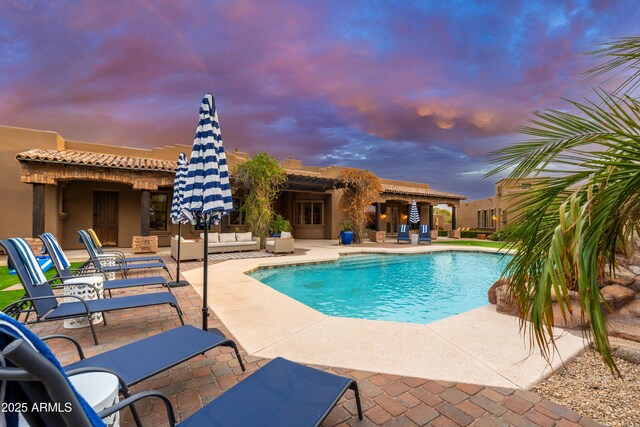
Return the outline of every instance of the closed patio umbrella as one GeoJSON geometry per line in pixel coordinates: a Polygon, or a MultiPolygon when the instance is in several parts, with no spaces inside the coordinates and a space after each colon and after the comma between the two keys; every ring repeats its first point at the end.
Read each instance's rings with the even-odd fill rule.
{"type": "Polygon", "coordinates": [[[416,202],[417,201],[413,200],[410,209],[409,222],[413,224],[416,224],[420,222],[420,218],[416,202]]]}
{"type": "Polygon", "coordinates": [[[183,205],[182,211],[192,224],[200,223],[204,225],[203,252],[204,256],[203,287],[203,317],[202,322],[203,330],[207,330],[209,312],[207,303],[208,283],[208,228],[211,223],[218,224],[223,216],[233,210],[232,197],[229,181],[228,171],[214,99],[211,94],[206,94],[203,98],[199,113],[199,120],[188,166],[183,205]]]}
{"type": "Polygon", "coordinates": [[[174,287],[189,285],[188,281],[180,280],[180,260],[181,238],[181,224],[190,222],[189,220],[182,211],[186,178],[187,174],[187,161],[185,153],[180,153],[177,164],[178,165],[174,180],[174,185],[172,202],[171,217],[172,223],[178,225],[177,258],[176,277],[176,281],[169,282],[169,286],[174,287]]]}

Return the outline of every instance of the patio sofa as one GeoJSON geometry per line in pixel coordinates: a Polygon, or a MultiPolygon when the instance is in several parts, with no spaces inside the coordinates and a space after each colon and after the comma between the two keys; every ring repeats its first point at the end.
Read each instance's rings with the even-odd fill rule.
{"type": "Polygon", "coordinates": [[[295,248],[295,240],[290,233],[286,232],[282,232],[280,237],[268,237],[266,240],[266,244],[265,248],[267,252],[276,253],[274,254],[283,253],[293,253],[295,248]]]}
{"type": "MultiPolygon", "coordinates": [[[[220,253],[250,251],[255,251],[260,249],[260,238],[252,236],[250,231],[245,233],[209,233],[208,249],[208,253],[220,253]]],[[[203,259],[203,244],[202,240],[193,240],[181,239],[180,255],[181,261],[188,260],[203,259]]],[[[177,236],[171,237],[171,254],[174,259],[177,259],[177,236]]]]}

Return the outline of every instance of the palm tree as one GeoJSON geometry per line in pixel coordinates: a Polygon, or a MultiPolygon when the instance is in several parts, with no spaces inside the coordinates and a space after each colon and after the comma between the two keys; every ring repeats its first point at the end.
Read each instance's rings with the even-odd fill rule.
{"type": "Polygon", "coordinates": [[[495,151],[491,162],[497,166],[486,176],[509,171],[509,179],[546,175],[551,176],[512,203],[522,212],[510,225],[509,241],[519,243],[514,257],[505,270],[519,310],[522,329],[528,329],[531,344],[537,343],[545,357],[549,358],[554,348],[552,300],[554,293],[564,319],[573,312],[570,291],[576,291],[583,318],[589,326],[585,333],[611,369],[620,374],[611,355],[604,313],[608,308],[601,297],[599,283],[605,273],[612,274],[616,264],[616,254],[628,254],[630,241],[639,230],[640,206],[640,103],[631,95],[640,82],[640,36],[615,40],[592,53],[605,61],[587,72],[593,76],[610,75],[623,76],[624,81],[616,90],[594,89],[594,101],[576,102],[568,101],[575,113],[555,110],[534,113],[529,125],[519,130],[531,138],[495,151]]]}

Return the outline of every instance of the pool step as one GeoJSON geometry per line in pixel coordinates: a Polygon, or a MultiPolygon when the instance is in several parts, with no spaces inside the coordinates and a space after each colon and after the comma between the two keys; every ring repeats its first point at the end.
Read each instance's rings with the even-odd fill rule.
{"type": "Polygon", "coordinates": [[[346,270],[353,270],[366,268],[383,266],[385,267],[398,264],[406,264],[408,260],[403,257],[390,257],[388,258],[380,258],[364,260],[341,262],[339,269],[340,268],[346,270]]]}

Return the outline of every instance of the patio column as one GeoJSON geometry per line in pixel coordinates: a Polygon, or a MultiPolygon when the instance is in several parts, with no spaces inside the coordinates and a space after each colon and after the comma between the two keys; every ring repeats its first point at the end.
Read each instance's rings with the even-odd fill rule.
{"type": "Polygon", "coordinates": [[[141,193],[141,236],[150,236],[150,190],[142,190],[141,193]]]}
{"type": "Polygon", "coordinates": [[[220,223],[221,232],[224,233],[228,233],[229,231],[229,217],[230,216],[226,215],[221,218],[220,223]]]}
{"type": "Polygon", "coordinates": [[[409,218],[411,206],[411,203],[410,203],[406,205],[406,224],[409,225],[409,218]]]}
{"type": "Polygon", "coordinates": [[[433,230],[434,222],[434,209],[432,204],[429,204],[428,210],[428,214],[429,218],[428,220],[429,230],[433,230]]]}
{"type": "Polygon", "coordinates": [[[375,230],[377,231],[381,231],[381,217],[380,219],[381,213],[381,208],[380,203],[375,203],[375,212],[376,216],[375,225],[375,230]]]}
{"type": "Polygon", "coordinates": [[[458,207],[454,206],[452,208],[452,230],[454,230],[454,232],[457,228],[457,208],[458,207]]]}
{"type": "Polygon", "coordinates": [[[32,237],[36,238],[45,232],[45,184],[35,183],[32,186],[33,196],[32,219],[32,237]]]}

